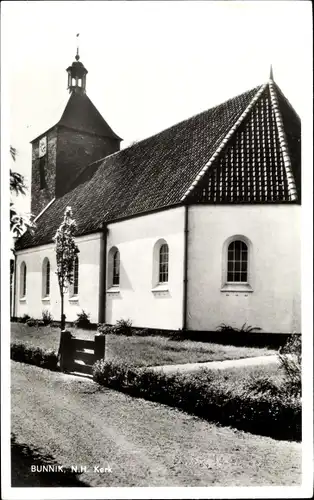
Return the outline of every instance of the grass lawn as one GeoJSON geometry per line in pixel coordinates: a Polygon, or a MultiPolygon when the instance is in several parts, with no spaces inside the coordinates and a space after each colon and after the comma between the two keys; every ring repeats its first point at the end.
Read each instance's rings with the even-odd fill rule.
{"type": "MultiPolygon", "coordinates": [[[[191,363],[200,362],[219,361],[275,354],[275,350],[264,348],[235,346],[201,342],[189,340],[180,341],[172,340],[166,337],[158,336],[133,336],[129,337],[109,334],[106,337],[106,352],[105,356],[107,360],[121,360],[139,366],[153,366],[171,364],[191,363]]],[[[58,328],[48,327],[30,327],[25,324],[17,323],[11,323],[11,341],[20,341],[44,348],[49,348],[57,350],[59,345],[60,331],[58,328]]],[[[96,332],[82,329],[71,328],[72,333],[78,338],[89,339],[93,339],[96,332]]]]}

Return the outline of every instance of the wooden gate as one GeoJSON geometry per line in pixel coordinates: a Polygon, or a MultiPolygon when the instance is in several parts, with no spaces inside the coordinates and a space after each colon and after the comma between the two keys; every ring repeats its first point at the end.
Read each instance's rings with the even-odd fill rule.
{"type": "Polygon", "coordinates": [[[62,331],[61,333],[59,350],[60,364],[60,370],[68,372],[77,372],[87,374],[92,374],[92,367],[95,362],[104,358],[105,354],[105,336],[100,334],[95,334],[94,340],[87,340],[76,338],[70,331],[62,331]]]}

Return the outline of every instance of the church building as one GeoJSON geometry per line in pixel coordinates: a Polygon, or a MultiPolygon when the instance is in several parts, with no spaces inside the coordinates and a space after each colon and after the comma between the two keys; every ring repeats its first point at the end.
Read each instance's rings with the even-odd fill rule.
{"type": "Polygon", "coordinates": [[[301,333],[300,288],[301,120],[274,80],[272,70],[267,82],[120,151],[121,139],[109,126],[86,94],[87,71],[77,54],[75,60],[67,70],[70,96],[61,118],[32,141],[31,211],[36,217],[34,233],[26,232],[16,243],[16,267],[14,293],[14,316],[21,317],[25,314],[41,320],[43,310],[49,310],[55,320],[60,320],[60,296],[56,273],[56,259],[53,238],[63,219],[65,209],[70,206],[78,228],[76,237],[79,253],[74,265],[74,281],[65,297],[66,321],[75,321],[82,310],[89,314],[91,322],[112,324],[121,319],[131,319],[133,326],[169,330],[214,331],[223,323],[238,328],[245,324],[260,327],[264,333],[301,333]]]}

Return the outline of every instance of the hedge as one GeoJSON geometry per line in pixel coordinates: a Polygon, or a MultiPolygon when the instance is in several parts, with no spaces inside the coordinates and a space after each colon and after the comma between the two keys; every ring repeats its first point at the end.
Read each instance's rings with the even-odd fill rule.
{"type": "Polygon", "coordinates": [[[224,426],[230,426],[256,434],[269,436],[277,439],[294,440],[301,440],[301,400],[284,390],[273,393],[269,391],[261,392],[239,387],[231,389],[227,382],[216,372],[200,372],[196,374],[167,374],[149,369],[130,366],[120,362],[103,360],[96,363],[93,367],[93,380],[100,384],[126,393],[130,395],[165,404],[179,408],[189,413],[224,426]]]}
{"type": "Polygon", "coordinates": [[[56,352],[52,350],[43,349],[39,347],[35,347],[21,342],[14,342],[10,344],[11,354],[11,359],[15,361],[22,362],[34,365],[52,370],[58,370],[57,364],[58,360],[56,352]]]}

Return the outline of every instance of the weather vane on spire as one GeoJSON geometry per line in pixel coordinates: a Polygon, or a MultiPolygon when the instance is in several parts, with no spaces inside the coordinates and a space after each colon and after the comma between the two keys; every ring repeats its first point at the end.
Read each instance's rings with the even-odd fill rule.
{"type": "Polygon", "coordinates": [[[79,35],[81,34],[77,33],[76,35],[77,41],[77,52],[76,57],[75,57],[77,61],[80,59],[79,52],[79,35]]]}

